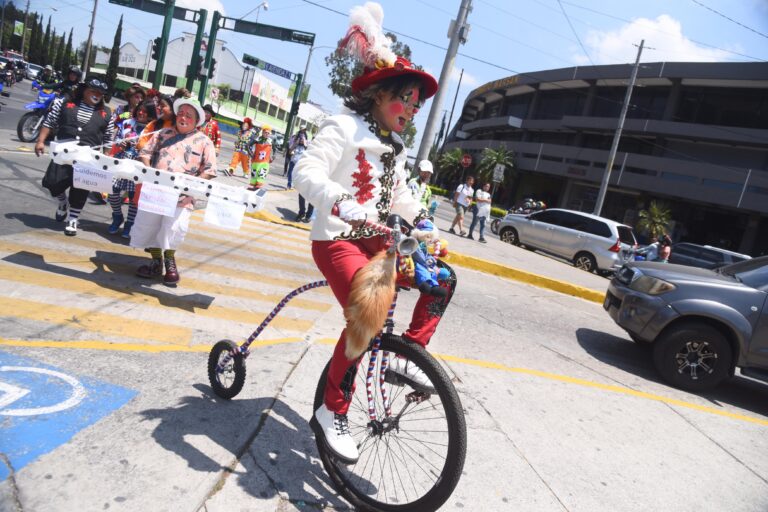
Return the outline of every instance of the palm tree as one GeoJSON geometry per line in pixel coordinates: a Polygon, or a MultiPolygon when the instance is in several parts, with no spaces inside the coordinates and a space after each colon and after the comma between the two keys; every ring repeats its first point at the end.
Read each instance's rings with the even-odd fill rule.
{"type": "Polygon", "coordinates": [[[669,224],[671,220],[671,211],[665,206],[652,200],[647,210],[641,210],[638,214],[640,219],[637,224],[639,231],[647,231],[650,237],[659,237],[666,233],[669,224]]]}
{"type": "Polygon", "coordinates": [[[488,182],[492,179],[495,167],[500,164],[505,167],[503,182],[511,177],[511,173],[506,173],[507,169],[514,170],[515,166],[515,155],[514,151],[509,150],[503,144],[498,148],[485,148],[483,152],[481,161],[478,167],[478,179],[483,182],[488,182]]]}
{"type": "Polygon", "coordinates": [[[455,148],[442,154],[439,159],[438,163],[440,170],[440,179],[442,183],[451,183],[459,178],[463,169],[461,163],[464,152],[459,148],[455,148]]]}

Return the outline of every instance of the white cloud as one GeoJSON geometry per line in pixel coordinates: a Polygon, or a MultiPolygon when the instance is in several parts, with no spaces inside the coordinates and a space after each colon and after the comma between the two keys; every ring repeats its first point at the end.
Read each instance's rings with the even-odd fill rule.
{"type": "MultiPolygon", "coordinates": [[[[632,62],[636,59],[637,46],[644,38],[647,49],[643,51],[641,62],[670,61],[714,62],[732,59],[733,53],[699,45],[683,35],[681,23],[668,15],[662,14],[655,19],[639,18],[615,31],[590,31],[583,41],[594,64],[610,64],[632,62]]],[[[589,58],[579,51],[572,56],[573,61],[580,65],[590,64],[589,58]]],[[[739,47],[731,46],[729,50],[740,51],[739,47]]]]}
{"type": "Polygon", "coordinates": [[[213,12],[218,11],[223,14],[225,14],[224,6],[220,0],[177,0],[175,6],[181,7],[194,10],[205,9],[208,11],[208,16],[209,24],[213,12]]]}

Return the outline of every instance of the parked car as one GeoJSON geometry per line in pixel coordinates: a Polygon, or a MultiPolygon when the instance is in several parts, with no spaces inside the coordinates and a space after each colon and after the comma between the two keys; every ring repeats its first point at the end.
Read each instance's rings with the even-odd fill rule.
{"type": "Polygon", "coordinates": [[[571,260],[576,267],[589,272],[611,272],[617,270],[632,256],[632,252],[637,243],[632,228],[612,220],[579,211],[551,208],[527,215],[517,214],[507,214],[499,224],[499,235],[501,240],[516,245],[523,245],[530,249],[538,249],[571,260]]]}
{"type": "Polygon", "coordinates": [[[653,344],[653,364],[664,380],[674,386],[691,391],[702,391],[711,389],[733,374],[738,366],[743,374],[768,382],[768,256],[751,259],[714,269],[706,269],[672,264],[645,262],[629,263],[622,267],[609,284],[603,306],[614,321],[636,342],[653,344]]]}
{"type": "Polygon", "coordinates": [[[701,245],[685,242],[680,242],[672,246],[669,262],[672,263],[693,266],[703,268],[713,268],[746,260],[751,258],[751,256],[707,245],[701,245]]]}
{"type": "Polygon", "coordinates": [[[282,148],[284,141],[284,134],[277,132],[273,132],[273,144],[276,150],[277,149],[282,149],[282,148]]]}
{"type": "Polygon", "coordinates": [[[38,75],[40,71],[42,71],[43,67],[39,65],[28,62],[26,72],[26,78],[30,80],[36,80],[38,75]]]}

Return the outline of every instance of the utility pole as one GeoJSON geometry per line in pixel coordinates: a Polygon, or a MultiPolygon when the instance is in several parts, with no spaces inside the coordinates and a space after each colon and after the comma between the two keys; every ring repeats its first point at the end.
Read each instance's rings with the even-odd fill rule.
{"type": "Polygon", "coordinates": [[[94,29],[95,21],[97,10],[98,0],[94,0],[94,5],[92,13],[92,17],[89,29],[89,33],[86,44],[85,50],[84,61],[82,66],[83,74],[83,79],[87,76],[89,69],[89,65],[93,33],[94,29]]]}
{"type": "Polygon", "coordinates": [[[618,122],[618,126],[614,136],[608,159],[602,180],[597,200],[593,214],[600,216],[607,191],[609,181],[617,150],[624,124],[637,74],[638,74],[639,64],[645,40],[641,40],[638,50],[635,64],[631,76],[618,122]]]}
{"type": "Polygon", "coordinates": [[[416,160],[417,163],[427,158],[429,153],[436,126],[437,118],[440,114],[442,107],[442,102],[446,87],[449,81],[459,44],[464,44],[467,40],[469,31],[469,27],[466,23],[468,15],[472,8],[471,4],[473,0],[462,0],[456,20],[452,21],[449,45],[440,76],[438,91],[433,99],[430,111],[421,141],[416,160]]]}
{"type": "Polygon", "coordinates": [[[28,15],[30,0],[27,0],[25,13],[24,18],[24,22],[22,34],[21,48],[19,53],[24,57],[24,48],[26,40],[27,24],[28,15]]]}

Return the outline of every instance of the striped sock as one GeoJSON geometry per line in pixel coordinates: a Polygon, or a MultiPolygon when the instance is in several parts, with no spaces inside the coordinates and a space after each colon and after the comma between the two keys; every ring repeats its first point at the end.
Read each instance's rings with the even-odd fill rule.
{"type": "Polygon", "coordinates": [[[132,223],[134,222],[137,212],[138,208],[136,204],[130,203],[128,207],[128,209],[127,222],[132,223]]]}
{"type": "Polygon", "coordinates": [[[79,209],[74,208],[70,206],[69,211],[68,220],[77,220],[82,210],[81,208],[79,209]]]}
{"type": "Polygon", "coordinates": [[[63,192],[57,196],[58,201],[62,204],[67,203],[68,199],[66,194],[67,193],[63,192]]]}
{"type": "Polygon", "coordinates": [[[149,248],[149,252],[151,255],[153,259],[162,259],[162,250],[159,248],[149,248]]]}
{"type": "Polygon", "coordinates": [[[121,207],[121,198],[119,193],[110,193],[108,196],[108,201],[112,209],[113,213],[118,214],[122,214],[121,207]]]}

